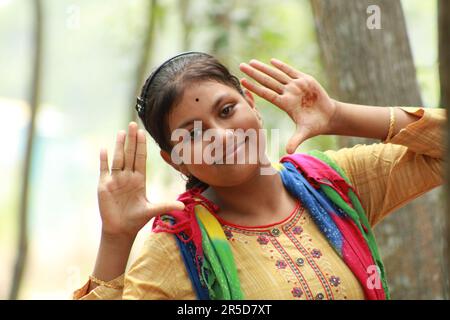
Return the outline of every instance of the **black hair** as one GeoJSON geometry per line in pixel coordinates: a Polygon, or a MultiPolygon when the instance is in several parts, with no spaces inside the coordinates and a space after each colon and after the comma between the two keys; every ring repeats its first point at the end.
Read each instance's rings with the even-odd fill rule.
{"type": "MultiPolygon", "coordinates": [[[[242,95],[244,94],[238,78],[231,74],[226,66],[225,66],[212,56],[208,54],[200,52],[185,52],[171,58],[159,66],[147,79],[137,100],[136,110],[145,128],[162,150],[170,153],[172,146],[170,142],[170,132],[168,124],[168,115],[174,106],[178,104],[187,86],[195,82],[200,81],[213,80],[229,86],[235,89],[242,95]]],[[[186,184],[186,190],[195,187],[207,186],[208,185],[191,175],[186,184]]]]}

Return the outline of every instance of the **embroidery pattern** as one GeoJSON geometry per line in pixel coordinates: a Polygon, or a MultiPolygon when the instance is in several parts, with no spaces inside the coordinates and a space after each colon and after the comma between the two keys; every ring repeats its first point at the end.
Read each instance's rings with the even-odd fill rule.
{"type": "Polygon", "coordinates": [[[283,260],[277,260],[275,264],[278,269],[285,269],[287,265],[285,261],[283,260]]]}
{"type": "Polygon", "coordinates": [[[291,292],[293,296],[298,298],[302,296],[303,294],[303,293],[302,289],[298,287],[294,287],[291,292]]]}
{"type": "MultiPolygon", "coordinates": [[[[321,279],[322,284],[324,284],[334,295],[329,299],[335,299],[336,295],[339,295],[339,298],[343,298],[346,299],[348,294],[347,289],[342,283],[337,287],[333,286],[329,281],[330,275],[334,274],[335,268],[331,264],[329,259],[312,259],[314,263],[320,264],[320,269],[323,276],[321,279]]],[[[311,252],[314,248],[314,244],[312,239],[308,232],[304,231],[300,237],[295,237],[294,241],[298,241],[304,248],[307,252],[311,252]]],[[[316,227],[310,216],[304,215],[306,219],[301,222],[304,230],[308,228],[305,227],[312,222],[314,228],[316,227]]],[[[359,285],[359,283],[356,279],[357,284],[355,285],[359,285]]],[[[316,299],[321,298],[316,296],[316,299]]],[[[326,239],[323,240],[326,241],[326,239]]]]}
{"type": "Polygon", "coordinates": [[[282,230],[281,234],[276,236],[271,234],[271,229],[264,229],[260,230],[239,228],[227,225],[223,226],[227,238],[246,244],[250,241],[256,241],[263,252],[272,259],[274,268],[282,274],[288,283],[292,283],[294,286],[290,293],[297,298],[304,297],[307,299],[334,299],[334,290],[331,288],[339,288],[343,289],[340,278],[330,273],[326,273],[321,269],[322,265],[327,269],[331,270],[327,259],[322,258],[322,252],[313,246],[312,239],[308,233],[304,231],[303,225],[312,222],[307,214],[303,215],[305,209],[300,206],[297,211],[287,223],[275,226],[278,230],[282,230]],[[324,291],[313,294],[301,270],[305,264],[310,266],[322,286],[324,291]],[[284,234],[288,238],[301,254],[301,258],[297,257],[291,257],[278,240],[284,234]],[[295,286],[297,282],[301,286],[295,286]]]}
{"type": "MultiPolygon", "coordinates": [[[[299,251],[306,259],[309,265],[310,265],[321,284],[325,291],[328,299],[334,299],[334,296],[329,284],[323,272],[315,261],[311,257],[308,250],[304,247],[294,234],[294,229],[298,226],[294,225],[300,220],[300,216],[297,220],[293,219],[293,221],[285,226],[283,229],[286,229],[285,232],[287,236],[292,242],[299,251]]],[[[302,218],[306,218],[306,215],[302,215],[302,218]]],[[[303,219],[300,221],[308,221],[307,219],[303,219]]],[[[302,230],[303,233],[303,227],[302,230]]]]}

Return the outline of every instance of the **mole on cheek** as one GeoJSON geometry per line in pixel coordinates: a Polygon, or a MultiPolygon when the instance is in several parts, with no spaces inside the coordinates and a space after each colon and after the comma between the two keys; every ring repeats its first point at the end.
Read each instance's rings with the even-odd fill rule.
{"type": "Polygon", "coordinates": [[[194,100],[197,102],[200,100],[197,98],[194,100]]]}

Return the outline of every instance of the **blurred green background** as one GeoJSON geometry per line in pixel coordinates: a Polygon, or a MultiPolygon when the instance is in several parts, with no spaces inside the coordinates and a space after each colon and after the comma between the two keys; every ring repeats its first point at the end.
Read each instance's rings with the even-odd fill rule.
{"type": "MultiPolygon", "coordinates": [[[[116,132],[126,127],[134,107],[136,84],[139,80],[142,45],[148,29],[149,0],[43,0],[43,51],[40,107],[37,119],[29,198],[29,254],[20,295],[20,299],[69,299],[74,289],[81,286],[93,269],[101,228],[96,196],[99,148],[105,145],[111,156],[116,132]]],[[[168,57],[184,50],[206,51],[218,55],[239,77],[238,64],[254,58],[267,62],[272,57],[279,58],[312,75],[327,88],[327,80],[321,64],[311,8],[308,0],[251,1],[161,0],[156,3],[152,44],[150,48],[145,74],[168,57]]],[[[33,36],[32,1],[20,0],[0,0],[0,129],[1,143],[0,170],[1,174],[0,195],[0,299],[8,299],[17,247],[17,224],[27,127],[30,116],[28,101],[30,86],[33,36]]],[[[437,65],[437,24],[436,1],[402,0],[424,106],[436,107],[439,100],[439,79],[437,65]]],[[[178,174],[163,162],[154,143],[149,138],[148,179],[148,195],[150,200],[174,199],[184,188],[184,183],[178,174]]],[[[279,155],[283,153],[285,144],[295,126],[287,116],[261,99],[256,99],[267,128],[282,128],[279,155]]],[[[299,152],[312,148],[327,149],[337,147],[333,136],[320,136],[309,140],[300,147],[299,152]]],[[[140,234],[134,246],[130,261],[135,258],[149,229],[149,224],[140,234]]]]}

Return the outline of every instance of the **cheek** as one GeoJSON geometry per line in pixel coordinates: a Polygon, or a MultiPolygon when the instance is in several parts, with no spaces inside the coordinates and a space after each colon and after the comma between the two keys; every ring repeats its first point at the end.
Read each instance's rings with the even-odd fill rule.
{"type": "Polygon", "coordinates": [[[261,124],[257,115],[256,112],[249,107],[245,107],[244,111],[239,109],[235,116],[236,121],[240,123],[235,126],[245,129],[249,129],[251,128],[255,129],[259,129],[261,128],[261,124]]]}

